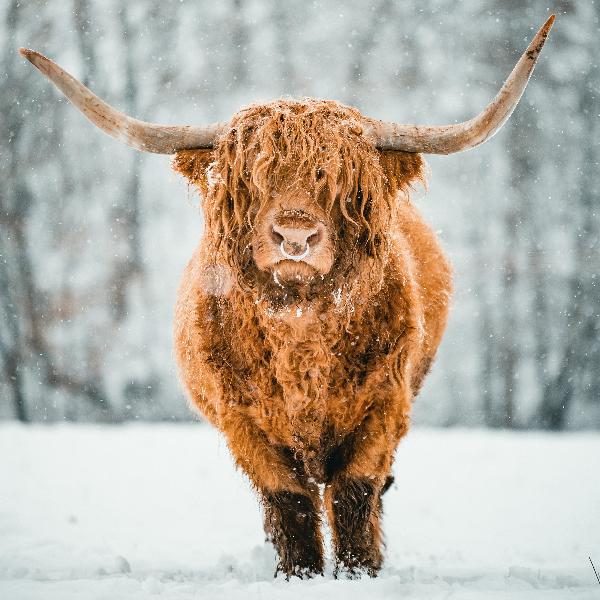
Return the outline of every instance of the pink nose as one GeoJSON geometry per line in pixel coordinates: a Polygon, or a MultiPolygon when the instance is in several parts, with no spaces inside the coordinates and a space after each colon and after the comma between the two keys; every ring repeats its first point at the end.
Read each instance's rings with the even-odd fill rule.
{"type": "Polygon", "coordinates": [[[282,253],[294,256],[299,256],[313,249],[320,241],[321,235],[317,226],[301,227],[294,227],[275,224],[272,228],[272,235],[273,241],[279,245],[282,253]]]}

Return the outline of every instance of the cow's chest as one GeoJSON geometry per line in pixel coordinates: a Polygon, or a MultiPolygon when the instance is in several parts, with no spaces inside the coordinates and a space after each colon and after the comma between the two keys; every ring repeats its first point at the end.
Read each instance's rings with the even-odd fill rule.
{"type": "Polygon", "coordinates": [[[342,436],[354,430],[364,418],[372,398],[362,389],[368,373],[372,368],[374,356],[373,341],[361,335],[348,333],[344,327],[330,315],[325,319],[314,311],[289,311],[284,319],[271,317],[263,320],[264,326],[256,330],[253,342],[255,353],[247,352],[240,343],[231,345],[236,349],[234,364],[239,365],[239,381],[245,392],[239,396],[244,409],[273,442],[299,448],[321,446],[323,438],[331,435],[342,436]]]}

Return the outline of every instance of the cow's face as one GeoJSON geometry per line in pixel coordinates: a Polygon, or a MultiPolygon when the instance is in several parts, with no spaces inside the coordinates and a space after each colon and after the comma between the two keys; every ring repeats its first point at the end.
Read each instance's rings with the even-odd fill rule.
{"type": "Polygon", "coordinates": [[[330,272],[334,264],[338,237],[334,220],[309,193],[300,188],[282,193],[275,194],[271,202],[267,202],[255,215],[251,238],[252,257],[258,270],[271,276],[276,284],[282,287],[301,287],[324,279],[330,272]]]}

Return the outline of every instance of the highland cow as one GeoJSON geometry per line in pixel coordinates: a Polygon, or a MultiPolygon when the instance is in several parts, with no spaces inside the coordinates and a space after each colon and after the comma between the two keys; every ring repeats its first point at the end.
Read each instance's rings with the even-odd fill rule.
{"type": "Polygon", "coordinates": [[[300,577],[323,573],[324,559],[321,519],[323,507],[331,529],[337,572],[375,575],[382,565],[380,518],[383,492],[390,486],[394,450],[408,429],[411,405],[432,363],[445,328],[451,291],[450,267],[434,235],[409,200],[409,189],[424,178],[421,153],[449,154],[484,143],[506,121],[523,92],[551,26],[553,17],[541,28],[492,103],[476,119],[450,126],[424,127],[378,122],[332,100],[281,100],[240,110],[229,123],[198,127],[170,127],[137,121],[111,108],[47,58],[30,50],[21,50],[91,121],[113,136],[143,151],[175,154],[174,168],[200,189],[205,217],[205,235],[184,273],[175,315],[175,349],[182,379],[193,405],[224,435],[236,463],[247,474],[262,500],[266,533],[279,554],[278,571],[300,577]]]}

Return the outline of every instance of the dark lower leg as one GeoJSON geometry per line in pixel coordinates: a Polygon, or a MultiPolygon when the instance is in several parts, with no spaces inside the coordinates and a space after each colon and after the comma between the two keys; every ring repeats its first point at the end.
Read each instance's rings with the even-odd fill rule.
{"type": "Polygon", "coordinates": [[[307,577],[323,573],[323,552],[322,543],[319,527],[319,519],[317,510],[311,498],[304,495],[288,492],[273,492],[263,494],[263,502],[265,510],[265,529],[268,538],[273,544],[279,556],[279,562],[276,573],[283,572],[289,580],[289,576],[307,577]]]}
{"type": "Polygon", "coordinates": [[[328,507],[333,536],[336,564],[336,574],[340,568],[352,575],[359,575],[364,572],[371,576],[375,576],[382,565],[381,539],[379,527],[380,499],[380,490],[369,480],[338,477],[332,482],[329,490],[328,507]]]}
{"type": "Polygon", "coordinates": [[[381,489],[380,493],[380,497],[384,495],[390,488],[394,483],[395,479],[393,475],[388,475],[386,478],[382,488],[381,489]]]}

